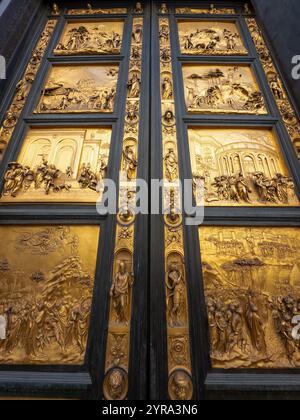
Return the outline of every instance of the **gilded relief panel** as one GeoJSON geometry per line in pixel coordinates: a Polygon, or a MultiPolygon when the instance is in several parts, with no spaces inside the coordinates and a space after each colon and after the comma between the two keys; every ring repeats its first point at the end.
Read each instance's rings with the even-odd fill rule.
{"type": "Polygon", "coordinates": [[[17,162],[10,162],[4,178],[4,183],[0,203],[45,202],[76,202],[95,203],[102,192],[100,184],[106,177],[110,149],[111,133],[111,128],[96,128],[54,129],[31,129],[26,137],[17,162]]]}
{"type": "Polygon", "coordinates": [[[126,14],[127,12],[127,8],[95,8],[89,3],[86,8],[87,9],[69,9],[67,12],[68,15],[107,15],[126,14]]]}
{"type": "MultiPolygon", "coordinates": [[[[230,128],[226,129],[200,128],[190,128],[188,131],[193,178],[195,187],[198,183],[204,184],[204,205],[209,206],[296,206],[300,204],[296,194],[294,181],[290,176],[282,157],[275,133],[271,130],[265,129],[230,128]]],[[[202,195],[195,192],[197,202],[200,206],[203,199],[202,195]]]]}
{"type": "Polygon", "coordinates": [[[295,327],[298,323],[294,318],[300,315],[300,293],[299,272],[300,242],[298,228],[289,228],[209,227],[201,227],[200,234],[202,264],[210,333],[212,363],[214,368],[285,368],[300,367],[300,342],[295,327]]]}
{"type": "Polygon", "coordinates": [[[124,25],[124,21],[96,21],[92,22],[69,22],[66,26],[59,43],[55,49],[54,54],[63,56],[103,54],[120,54],[122,43],[124,25]]]}
{"type": "Polygon", "coordinates": [[[114,105],[116,93],[119,68],[119,65],[69,65],[67,66],[53,66],[48,77],[48,79],[42,91],[38,106],[35,113],[112,113],[114,109],[114,105]]]}
{"type": "Polygon", "coordinates": [[[227,14],[231,15],[236,13],[235,9],[231,8],[219,8],[214,6],[216,5],[212,4],[211,4],[209,8],[192,8],[188,7],[184,8],[176,8],[176,14],[200,14],[219,15],[227,14]]]}
{"type": "Polygon", "coordinates": [[[0,364],[83,364],[86,349],[96,264],[100,228],[92,226],[0,226],[0,364]]]}
{"type": "Polygon", "coordinates": [[[186,105],[189,113],[212,113],[235,114],[267,114],[264,98],[260,91],[250,66],[236,65],[213,65],[183,65],[183,73],[186,105]]]}
{"type": "Polygon", "coordinates": [[[193,21],[179,21],[178,25],[180,46],[182,54],[195,55],[247,55],[248,53],[243,42],[236,23],[229,21],[193,21]]]}

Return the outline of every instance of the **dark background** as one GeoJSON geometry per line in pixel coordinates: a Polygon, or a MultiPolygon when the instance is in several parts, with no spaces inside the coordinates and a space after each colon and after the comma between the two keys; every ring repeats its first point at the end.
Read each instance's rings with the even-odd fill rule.
{"type": "Polygon", "coordinates": [[[274,57],[282,72],[282,74],[299,111],[300,109],[300,81],[293,80],[291,74],[293,66],[291,63],[293,56],[300,55],[300,4],[299,0],[251,0],[256,11],[257,16],[263,27],[274,57]]]}

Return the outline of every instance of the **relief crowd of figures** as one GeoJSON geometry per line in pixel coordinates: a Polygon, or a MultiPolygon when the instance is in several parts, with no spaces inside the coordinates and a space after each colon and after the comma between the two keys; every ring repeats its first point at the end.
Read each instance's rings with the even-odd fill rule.
{"type": "MultiPolygon", "coordinates": [[[[31,362],[38,361],[43,361],[43,357],[47,355],[47,362],[53,357],[59,362],[62,355],[75,362],[79,360],[84,352],[86,347],[91,300],[91,276],[83,270],[79,257],[74,256],[65,259],[49,273],[36,272],[31,277],[32,284],[36,284],[32,292],[25,295],[18,290],[21,284],[17,283],[17,289],[9,293],[8,290],[0,292],[0,324],[1,328],[0,357],[8,361],[10,357],[20,357],[24,360],[31,362]],[[52,356],[51,349],[59,347],[61,355],[56,351],[52,356]]],[[[11,268],[7,267],[8,276],[11,268]]]]}
{"type": "Polygon", "coordinates": [[[77,28],[73,28],[68,32],[66,40],[58,45],[54,53],[58,55],[75,54],[91,54],[95,53],[108,54],[116,54],[120,52],[122,36],[114,31],[110,34],[102,31],[97,27],[90,29],[82,25],[77,28]]]}
{"type": "Polygon", "coordinates": [[[0,302],[0,307],[4,307],[3,315],[6,320],[6,338],[0,341],[0,355],[3,351],[5,359],[14,352],[19,350],[24,351],[27,357],[32,359],[40,357],[43,352],[54,343],[58,345],[63,353],[69,353],[69,349],[75,346],[80,351],[80,355],[84,353],[86,344],[88,328],[88,321],[90,313],[90,300],[80,299],[76,299],[66,302],[61,299],[51,302],[44,302],[44,300],[37,300],[31,299],[15,302],[0,302]]]}
{"type": "Polygon", "coordinates": [[[265,105],[263,95],[249,79],[249,75],[242,73],[241,69],[237,66],[223,71],[219,68],[212,69],[205,73],[193,73],[188,76],[186,80],[187,98],[188,110],[197,112],[203,110],[216,110],[219,112],[234,112],[266,113],[265,105]],[[205,83],[206,88],[197,86],[197,82],[205,83]]]}
{"type": "MultiPolygon", "coordinates": [[[[205,185],[205,201],[210,202],[219,201],[252,203],[252,193],[254,192],[258,198],[259,201],[263,203],[278,203],[287,204],[296,200],[295,185],[293,179],[287,176],[281,174],[277,174],[272,178],[266,176],[261,172],[257,172],[246,178],[242,173],[237,175],[225,176],[226,175],[216,177],[211,185],[214,188],[215,192],[208,191],[208,187],[205,185]],[[255,191],[251,189],[253,184],[255,191]]],[[[194,175],[194,186],[196,187],[198,181],[205,181],[206,180],[205,176],[194,175]]]]}
{"type": "MultiPolygon", "coordinates": [[[[2,194],[4,196],[16,197],[21,192],[26,193],[33,185],[36,190],[44,189],[47,195],[52,192],[57,193],[63,190],[68,191],[72,188],[71,184],[68,184],[68,180],[70,181],[74,175],[71,167],[67,168],[66,173],[62,173],[55,165],[49,164],[47,160],[43,159],[42,163],[32,170],[29,166],[24,166],[19,163],[13,162],[8,165],[8,169],[4,177],[4,184],[2,194]]],[[[88,188],[95,191],[97,190],[98,183],[106,177],[107,164],[101,159],[99,173],[94,173],[91,169],[90,164],[83,164],[77,181],[81,189],[88,188]]]]}
{"type": "Polygon", "coordinates": [[[45,88],[42,94],[42,98],[37,111],[44,113],[56,111],[66,112],[67,111],[76,111],[89,112],[93,111],[106,112],[112,112],[113,110],[116,93],[116,88],[107,88],[100,90],[102,91],[93,90],[93,93],[89,90],[75,86],[65,87],[63,83],[57,83],[50,80],[48,85],[45,88]]]}
{"type": "Polygon", "coordinates": [[[233,291],[234,297],[228,298],[225,293],[221,292],[217,294],[212,292],[208,293],[207,303],[211,345],[212,358],[221,362],[227,362],[239,357],[247,364],[263,362],[271,363],[279,354],[275,355],[270,353],[266,329],[268,318],[272,320],[272,329],[283,345],[288,360],[291,366],[299,365],[300,349],[300,340],[293,337],[293,330],[295,326],[294,317],[300,315],[300,300],[290,295],[274,297],[264,296],[251,290],[247,292],[240,290],[233,291]]]}
{"type": "Polygon", "coordinates": [[[232,53],[232,54],[247,53],[241,42],[239,34],[228,29],[218,30],[212,28],[210,29],[204,29],[202,30],[198,29],[192,32],[187,35],[182,36],[181,43],[184,53],[191,54],[197,54],[201,53],[205,54],[232,53]]]}

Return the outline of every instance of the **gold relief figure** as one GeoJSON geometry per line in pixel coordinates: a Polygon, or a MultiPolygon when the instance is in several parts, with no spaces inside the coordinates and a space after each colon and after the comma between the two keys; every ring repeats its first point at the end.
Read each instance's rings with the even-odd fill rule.
{"type": "Polygon", "coordinates": [[[175,181],[178,177],[178,160],[175,152],[173,148],[170,148],[164,159],[165,163],[165,167],[166,177],[169,182],[171,182],[175,181]]]}
{"type": "Polygon", "coordinates": [[[28,96],[34,80],[34,74],[31,72],[29,72],[25,74],[24,79],[23,79],[18,83],[16,87],[17,91],[16,96],[16,100],[20,102],[20,101],[24,101],[28,96]]]}
{"type": "Polygon", "coordinates": [[[47,113],[98,112],[109,113],[113,112],[115,98],[118,73],[118,66],[90,65],[92,66],[85,65],[83,66],[54,66],[51,71],[49,78],[43,90],[39,104],[35,113],[47,113]]]}
{"type": "Polygon", "coordinates": [[[97,197],[101,196],[104,187],[101,183],[106,177],[110,147],[111,129],[65,129],[59,130],[53,129],[29,130],[17,162],[11,162],[8,166],[4,179],[1,202],[26,202],[30,201],[39,202],[96,202],[97,197]]]}
{"type": "Polygon", "coordinates": [[[288,228],[202,227],[200,231],[204,281],[211,343],[211,356],[214,368],[287,368],[300,366],[300,340],[293,336],[294,318],[300,314],[299,255],[300,244],[297,230],[288,228]]]}
{"type": "Polygon", "coordinates": [[[135,62],[141,59],[141,52],[139,47],[137,46],[136,46],[132,48],[131,55],[131,59],[135,62]]]}
{"type": "Polygon", "coordinates": [[[267,75],[269,81],[270,87],[276,100],[280,101],[285,99],[285,94],[281,87],[279,79],[277,75],[273,73],[271,73],[267,75]]]}
{"type": "Polygon", "coordinates": [[[246,66],[231,66],[221,65],[218,67],[204,66],[190,66],[184,65],[183,70],[186,104],[189,112],[204,113],[212,113],[263,114],[267,114],[264,99],[262,94],[259,90],[250,67],[246,66]]]}
{"type": "Polygon", "coordinates": [[[132,36],[132,39],[135,44],[141,44],[142,42],[143,28],[141,24],[138,23],[134,25],[132,36]]]}
{"type": "Polygon", "coordinates": [[[89,188],[95,191],[96,191],[97,185],[99,181],[99,180],[96,175],[96,174],[91,171],[91,166],[90,164],[86,164],[84,163],[81,168],[80,176],[78,180],[79,186],[83,189],[89,188]]]}
{"type": "Polygon", "coordinates": [[[183,54],[214,55],[247,55],[247,51],[242,40],[237,27],[234,23],[226,22],[216,22],[192,21],[179,22],[178,26],[179,32],[181,51],[183,54]]]}
{"type": "Polygon", "coordinates": [[[16,126],[17,122],[17,117],[13,112],[9,111],[6,114],[4,121],[2,125],[3,125],[4,129],[8,129],[13,128],[16,126]]]}
{"type": "Polygon", "coordinates": [[[5,181],[3,191],[3,196],[17,197],[18,193],[22,191],[26,193],[30,188],[34,184],[44,189],[46,195],[50,194],[50,192],[59,192],[63,190],[69,191],[71,186],[61,181],[60,182],[61,175],[60,171],[53,165],[49,165],[48,162],[44,162],[44,166],[43,171],[40,169],[36,172],[32,170],[27,166],[22,166],[21,164],[13,162],[9,164],[8,169],[4,177],[5,181]]]}
{"type": "Polygon", "coordinates": [[[13,196],[11,197],[16,197],[18,193],[22,188],[25,175],[23,167],[19,164],[15,162],[13,162],[8,165],[8,169],[4,176],[4,181],[3,194],[4,196],[9,195],[13,196]]]}
{"type": "Polygon", "coordinates": [[[124,25],[123,22],[98,21],[96,22],[90,22],[78,24],[79,23],[68,23],[59,43],[54,51],[54,55],[72,55],[107,54],[119,54],[121,50],[123,29],[124,25]]]}
{"type": "Polygon", "coordinates": [[[87,340],[99,233],[99,229],[92,226],[45,227],[41,228],[36,226],[9,226],[1,228],[1,239],[5,238],[5,247],[1,243],[2,255],[0,269],[1,273],[0,314],[2,325],[0,344],[0,364],[83,364],[87,340]],[[77,242],[77,247],[73,247],[73,240],[77,242]],[[34,254],[34,258],[27,257],[34,254]]]}
{"type": "MultiPolygon", "coordinates": [[[[205,206],[218,205],[269,206],[295,206],[299,204],[293,180],[289,175],[287,169],[280,152],[275,134],[271,130],[242,129],[189,129],[189,138],[193,177],[195,185],[200,179],[204,185],[204,202],[205,206]]],[[[202,197],[194,197],[199,201],[202,197]]]]}
{"type": "Polygon", "coordinates": [[[162,62],[166,64],[170,63],[171,61],[171,53],[169,48],[163,48],[161,51],[161,57],[160,57],[162,62]]]}
{"type": "Polygon", "coordinates": [[[171,321],[172,326],[178,326],[182,325],[182,302],[184,291],[184,283],[185,283],[183,275],[178,263],[176,262],[171,262],[169,266],[168,271],[166,275],[166,285],[169,291],[168,298],[168,303],[169,313],[171,321]]]}
{"type": "Polygon", "coordinates": [[[127,271],[126,262],[124,261],[118,261],[118,270],[114,276],[110,294],[113,300],[113,306],[116,316],[116,323],[128,325],[128,317],[129,299],[130,299],[129,295],[130,289],[133,285],[134,279],[134,274],[127,271]]]}
{"type": "Polygon", "coordinates": [[[169,41],[170,36],[169,27],[168,25],[161,25],[159,31],[159,36],[161,44],[167,44],[169,41]]]}
{"type": "Polygon", "coordinates": [[[132,146],[128,145],[123,152],[123,170],[126,172],[128,181],[134,180],[136,177],[136,170],[138,166],[138,163],[134,149],[132,146]]]}
{"type": "Polygon", "coordinates": [[[263,322],[259,313],[259,309],[253,300],[253,296],[249,293],[248,299],[249,299],[246,309],[246,318],[250,334],[252,345],[258,352],[266,352],[266,342],[265,335],[264,326],[263,322]]]}
{"type": "Polygon", "coordinates": [[[103,388],[104,394],[106,400],[125,400],[128,390],[128,378],[127,373],[122,369],[118,368],[114,368],[107,372],[104,382],[103,388]]]}
{"type": "Polygon", "coordinates": [[[143,7],[141,2],[137,2],[135,7],[134,12],[137,14],[142,14],[143,12],[143,7]]]}
{"type": "Polygon", "coordinates": [[[53,3],[52,8],[52,12],[51,12],[53,16],[57,16],[60,15],[60,10],[57,4],[55,3],[53,3]]]}
{"type": "Polygon", "coordinates": [[[171,77],[167,76],[166,76],[163,81],[162,86],[162,99],[165,100],[171,100],[173,97],[173,85],[171,77]]]}
{"type": "Polygon", "coordinates": [[[188,372],[184,370],[175,370],[171,375],[169,379],[169,393],[171,400],[186,401],[191,400],[193,396],[193,386],[191,378],[188,372]]]}
{"type": "Polygon", "coordinates": [[[138,99],[140,95],[140,91],[141,81],[138,73],[134,72],[133,72],[127,86],[128,88],[128,98],[134,99],[138,99]]]}

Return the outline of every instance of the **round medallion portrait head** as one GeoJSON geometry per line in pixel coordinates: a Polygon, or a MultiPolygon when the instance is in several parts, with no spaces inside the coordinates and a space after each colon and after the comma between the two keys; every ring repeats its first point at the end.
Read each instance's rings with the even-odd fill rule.
{"type": "Polygon", "coordinates": [[[164,216],[165,224],[173,228],[175,228],[179,227],[182,223],[183,219],[182,220],[182,215],[180,214],[180,210],[173,207],[170,210],[170,212],[164,216]]]}
{"type": "Polygon", "coordinates": [[[128,375],[123,369],[119,368],[114,368],[107,372],[104,382],[103,389],[104,396],[106,400],[125,400],[127,396],[128,388],[128,375]]]}
{"type": "Polygon", "coordinates": [[[167,110],[163,116],[162,119],[163,125],[168,127],[172,127],[176,124],[176,120],[173,111],[169,110],[167,110]]]}
{"type": "Polygon", "coordinates": [[[169,380],[169,395],[171,400],[176,401],[188,401],[192,399],[193,395],[193,387],[192,380],[190,374],[186,371],[182,369],[178,369],[171,374],[169,380]]]}

